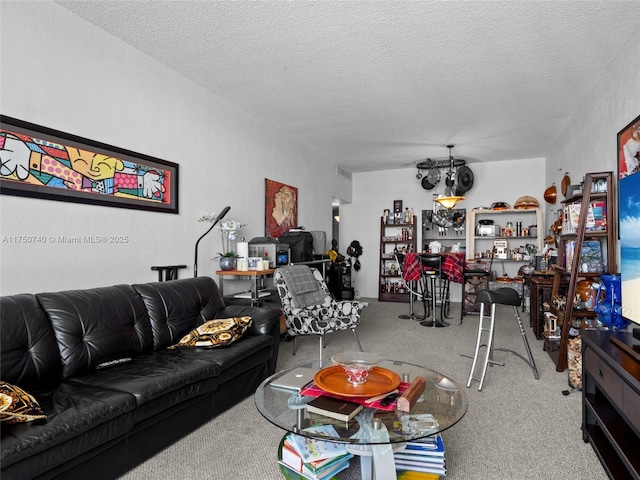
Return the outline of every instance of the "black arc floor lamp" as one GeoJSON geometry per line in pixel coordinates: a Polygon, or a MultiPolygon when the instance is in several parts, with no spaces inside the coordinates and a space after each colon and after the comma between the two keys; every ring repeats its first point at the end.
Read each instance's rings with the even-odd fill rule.
{"type": "Polygon", "coordinates": [[[209,229],[201,236],[197,240],[195,245],[194,260],[194,278],[198,276],[197,274],[198,262],[198,247],[200,242],[219,222],[227,214],[230,209],[230,206],[226,206],[215,219],[213,223],[209,229]]]}

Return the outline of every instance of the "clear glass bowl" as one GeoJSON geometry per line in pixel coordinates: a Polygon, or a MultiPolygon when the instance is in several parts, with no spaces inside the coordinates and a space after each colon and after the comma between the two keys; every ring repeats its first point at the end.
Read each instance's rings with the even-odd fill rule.
{"type": "Polygon", "coordinates": [[[383,360],[382,358],[374,354],[363,352],[355,352],[351,353],[347,353],[334,355],[332,359],[333,362],[341,366],[344,370],[350,383],[354,385],[360,385],[365,383],[371,369],[383,360]]]}

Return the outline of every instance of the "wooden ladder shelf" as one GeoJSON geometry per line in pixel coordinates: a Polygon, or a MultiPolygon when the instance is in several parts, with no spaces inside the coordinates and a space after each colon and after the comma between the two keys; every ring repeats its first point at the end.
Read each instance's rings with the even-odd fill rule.
{"type": "Polygon", "coordinates": [[[562,314],[562,325],[558,356],[556,364],[556,371],[561,372],[568,367],[568,338],[573,318],[596,316],[593,312],[582,310],[575,310],[576,290],[577,284],[581,278],[591,278],[597,281],[599,274],[616,272],[616,254],[615,249],[617,216],[613,199],[613,172],[603,172],[601,173],[589,173],[585,175],[582,194],[570,197],[563,202],[564,205],[577,202],[581,198],[581,206],[577,229],[573,234],[561,234],[558,249],[558,261],[554,268],[554,281],[551,298],[556,298],[561,287],[563,278],[569,276],[569,280],[565,307],[557,312],[559,319],[562,314]],[[601,251],[605,267],[604,272],[581,272],[581,259],[582,249],[585,237],[598,239],[601,244],[601,251]],[[606,202],[606,231],[586,231],[587,221],[590,204],[595,200],[602,200],[606,202]],[[565,257],[565,242],[575,241],[575,245],[570,270],[565,269],[567,263],[565,257]],[[593,192],[592,188],[596,183],[600,184],[606,181],[606,192],[593,192]]]}

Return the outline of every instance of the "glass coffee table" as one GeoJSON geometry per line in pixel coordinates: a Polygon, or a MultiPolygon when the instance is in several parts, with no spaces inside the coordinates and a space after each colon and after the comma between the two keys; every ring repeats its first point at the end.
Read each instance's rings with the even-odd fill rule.
{"type": "Polygon", "coordinates": [[[315,397],[273,385],[274,382],[295,368],[308,368],[318,371],[333,365],[332,361],[315,362],[290,368],[276,373],[263,381],[256,391],[254,397],[257,410],[270,422],[284,430],[302,435],[346,444],[349,452],[360,456],[361,476],[363,480],[375,478],[396,479],[393,451],[404,448],[405,442],[420,439],[443,431],[455,425],[466,413],[468,404],[466,394],[460,385],[444,375],[417,365],[399,361],[383,360],[377,366],[395,373],[407,384],[417,376],[423,377],[426,383],[425,390],[408,413],[397,410],[384,411],[366,406],[350,423],[307,412],[305,405],[315,397]],[[303,430],[308,427],[320,424],[333,424],[338,434],[338,438],[319,437],[303,430]],[[436,422],[427,422],[426,418],[433,418],[436,422]]]}

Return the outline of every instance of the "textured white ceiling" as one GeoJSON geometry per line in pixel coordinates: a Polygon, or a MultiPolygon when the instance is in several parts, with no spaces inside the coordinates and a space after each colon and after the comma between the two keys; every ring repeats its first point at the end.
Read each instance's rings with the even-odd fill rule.
{"type": "Polygon", "coordinates": [[[230,102],[311,145],[352,172],[406,167],[422,159],[447,156],[446,144],[454,144],[453,154],[479,161],[490,161],[542,157],[567,125],[576,119],[576,110],[596,84],[607,74],[607,67],[640,24],[639,1],[261,1],[58,1],[61,5],[230,102]]]}

